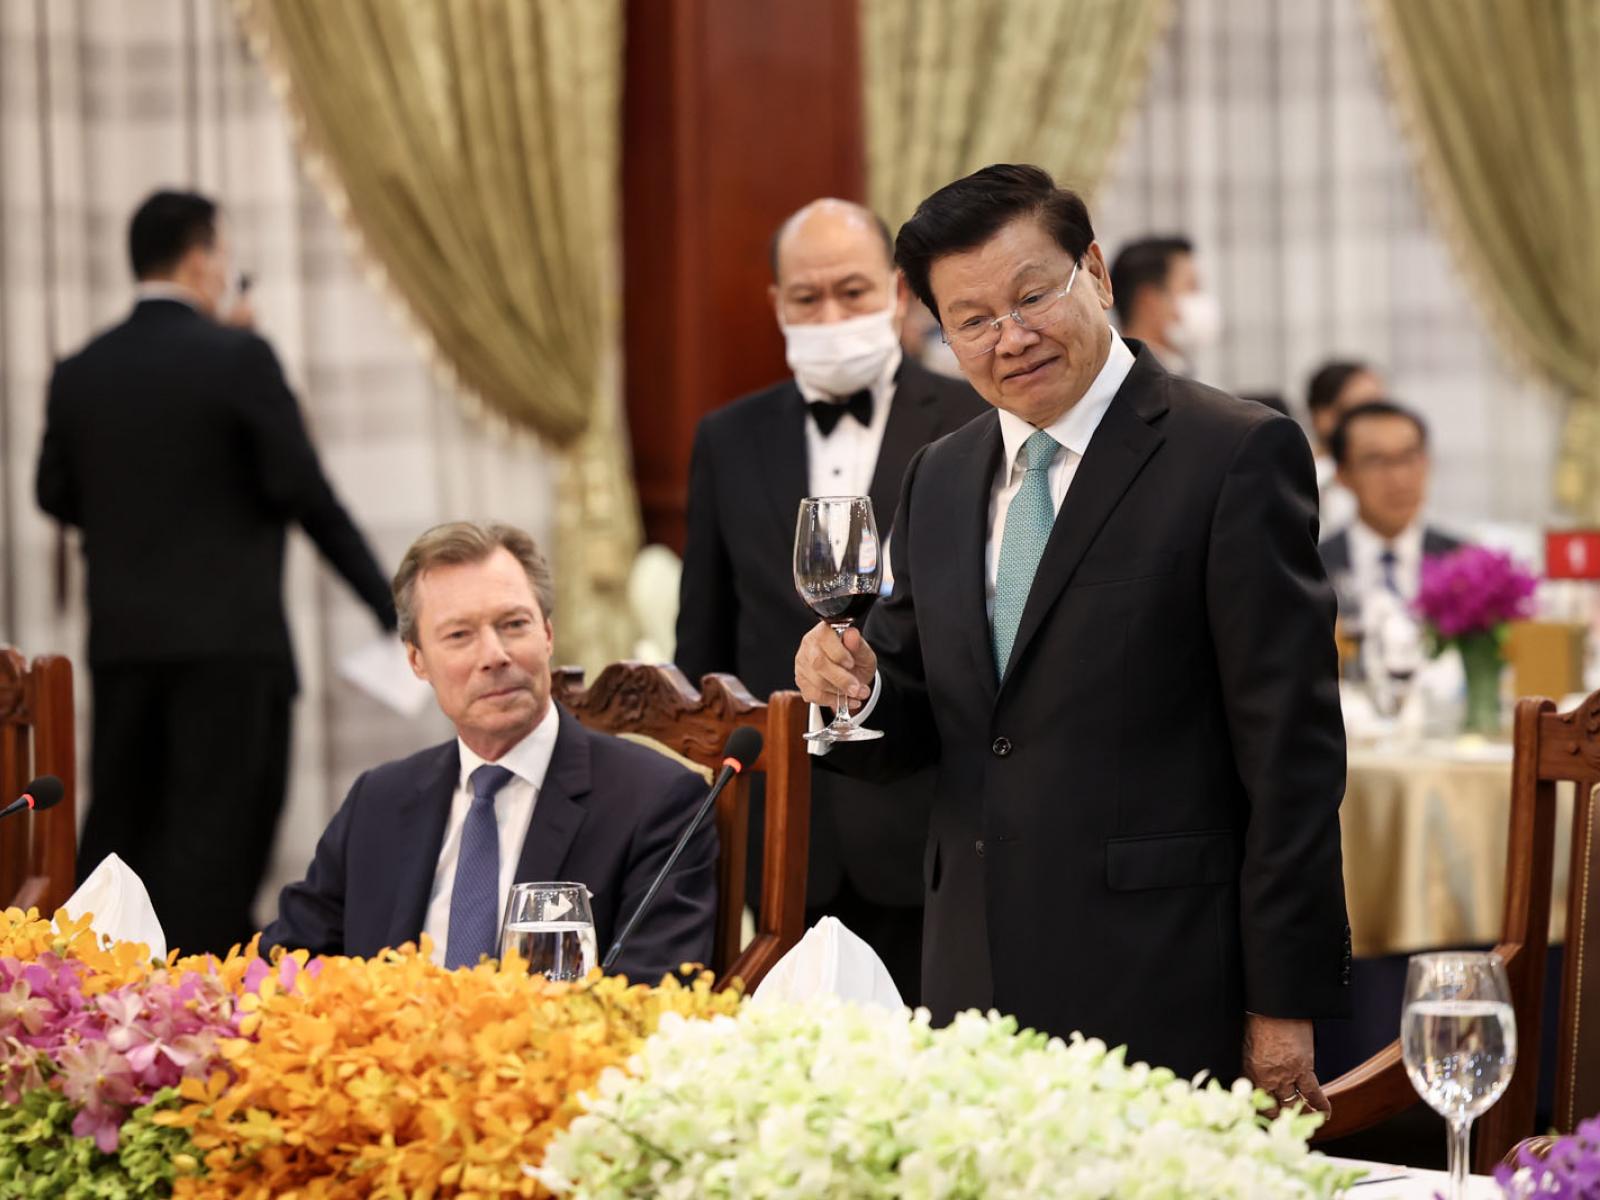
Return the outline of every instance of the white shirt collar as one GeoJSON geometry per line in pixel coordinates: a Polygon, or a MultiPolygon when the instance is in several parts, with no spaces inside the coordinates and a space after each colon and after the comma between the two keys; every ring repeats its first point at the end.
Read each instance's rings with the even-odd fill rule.
{"type": "MultiPolygon", "coordinates": [[[[559,729],[560,720],[556,704],[551,702],[544,716],[536,727],[497,760],[498,764],[508,769],[518,778],[531,784],[536,792],[541,788],[551,760],[559,729]]],[[[471,749],[458,735],[458,750],[460,765],[459,785],[464,791],[470,788],[469,780],[473,772],[487,761],[471,749]]]]}
{"type": "Polygon", "coordinates": [[[1423,522],[1417,519],[1398,535],[1391,539],[1385,538],[1357,517],[1349,525],[1352,563],[1358,560],[1377,563],[1385,548],[1392,548],[1399,563],[1419,562],[1422,556],[1423,522]]]}
{"type": "Polygon", "coordinates": [[[199,299],[194,292],[180,284],[165,280],[139,281],[135,288],[136,303],[148,300],[167,300],[178,301],[199,311],[199,299]]]}
{"type": "MultiPolygon", "coordinates": [[[[1106,360],[1096,377],[1079,401],[1044,429],[1056,442],[1082,457],[1106,411],[1134,365],[1135,357],[1116,330],[1109,331],[1111,340],[1106,360]]],[[[1004,449],[1005,478],[1009,478],[1023,443],[1036,431],[1036,426],[1001,408],[999,417],[1004,449]]]]}
{"type": "MultiPolygon", "coordinates": [[[[903,359],[903,351],[897,346],[890,355],[880,376],[870,385],[870,389],[875,409],[886,402],[892,390],[896,376],[903,359]]],[[[807,403],[816,401],[844,403],[849,397],[831,395],[807,386],[796,379],[796,384],[807,403]]]]}

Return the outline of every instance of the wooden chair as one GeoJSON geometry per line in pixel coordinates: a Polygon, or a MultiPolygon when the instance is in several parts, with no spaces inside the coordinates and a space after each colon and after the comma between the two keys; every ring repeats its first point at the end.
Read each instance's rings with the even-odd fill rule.
{"type": "MultiPolygon", "coordinates": [[[[1594,790],[1600,782],[1600,695],[1598,691],[1572,712],[1558,713],[1550,699],[1526,698],[1517,703],[1502,931],[1496,950],[1505,961],[1516,1015],[1519,1056],[1512,1082],[1500,1101],[1476,1125],[1475,1170],[1487,1174],[1515,1143],[1535,1132],[1541,1018],[1551,902],[1558,782],[1575,783],[1571,869],[1569,878],[1555,1121],[1563,1131],[1600,1110],[1600,902],[1600,837],[1594,790]]],[[[1333,1106],[1332,1118],[1317,1132],[1316,1141],[1340,1137],[1374,1126],[1420,1102],[1405,1072],[1398,1040],[1324,1088],[1333,1106]]]]}
{"type": "Polygon", "coordinates": [[[74,891],[76,850],[74,709],[71,665],[66,658],[53,655],[40,656],[30,665],[14,648],[0,646],[0,794],[0,806],[17,798],[36,775],[51,774],[60,778],[66,791],[63,800],[47,812],[15,814],[0,821],[0,905],[39,909],[44,915],[51,915],[74,891]]]}
{"type": "Polygon", "coordinates": [[[606,667],[587,691],[582,689],[582,670],[564,667],[555,673],[554,696],[585,726],[605,732],[642,734],[698,765],[719,771],[727,738],[737,726],[753,726],[763,734],[764,750],[753,768],[733,780],[718,799],[715,815],[719,846],[717,923],[712,968],[721,984],[738,977],[750,989],[805,933],[804,905],[810,817],[810,764],[803,739],[807,707],[797,692],[779,691],[764,704],[754,699],[734,676],[719,674],[706,675],[698,692],[674,666],[623,662],[606,667]],[[751,775],[765,775],[765,831],[762,886],[754,940],[741,950],[741,924],[744,909],[751,775]]]}

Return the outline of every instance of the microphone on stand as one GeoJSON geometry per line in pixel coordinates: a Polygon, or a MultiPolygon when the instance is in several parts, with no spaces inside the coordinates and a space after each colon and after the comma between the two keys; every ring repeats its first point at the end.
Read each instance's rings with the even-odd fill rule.
{"type": "Polygon", "coordinates": [[[26,789],[21,796],[0,811],[0,819],[21,811],[42,811],[54,806],[64,798],[64,785],[60,779],[52,775],[44,775],[36,778],[28,784],[26,789]]]}
{"type": "Polygon", "coordinates": [[[659,889],[721,792],[730,781],[759,758],[763,742],[760,731],[748,726],[741,726],[732,733],[725,745],[723,767],[691,820],[679,838],[671,853],[630,918],[613,942],[602,963],[602,970],[609,972],[641,917],[649,908],[659,889]]]}

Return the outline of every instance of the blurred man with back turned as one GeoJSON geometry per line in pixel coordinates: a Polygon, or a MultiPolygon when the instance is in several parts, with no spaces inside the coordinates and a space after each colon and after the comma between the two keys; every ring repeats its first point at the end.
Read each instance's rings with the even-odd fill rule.
{"type": "Polygon", "coordinates": [[[196,193],[158,192],[145,201],[130,223],[129,244],[138,302],[128,318],[58,364],[50,384],[46,427],[37,470],[37,498],[44,511],[81,530],[86,561],[93,702],[91,757],[92,797],[79,848],[79,878],[114,851],[143,877],[170,943],[187,951],[223,951],[256,928],[250,909],[266,867],[284,797],[296,676],[281,595],[286,529],[297,522],[388,630],[396,624],[385,576],[326,479],[271,346],[254,333],[218,320],[229,277],[228,254],[217,205],[196,193]]]}
{"type": "MultiPolygon", "coordinates": [[[[870,495],[882,537],[889,538],[902,472],[915,450],[977,416],[985,407],[964,383],[934,374],[902,355],[898,340],[909,297],[894,267],[889,233],[877,215],[853,203],[823,198],[787,218],[774,239],[770,299],[785,339],[792,378],[736,401],[700,422],[693,453],[675,661],[693,681],[714,670],[736,674],[759,699],[791,685],[793,647],[813,622],[793,583],[793,545],[799,502],[807,495],[870,495]]],[[[916,995],[921,931],[920,863],[927,827],[929,776],[885,790],[836,777],[814,776],[807,918],[833,913],[875,947],[909,1001],[916,995]]],[[[761,859],[759,810],[752,822],[751,886],[754,897],[761,859]]]]}
{"type": "Polygon", "coordinates": [[[863,718],[882,740],[834,746],[823,763],[874,778],[936,765],[939,783],[928,852],[923,998],[937,1018],[991,1005],[1053,1035],[1079,1030],[1185,1075],[1204,1068],[1229,1081],[1242,1071],[1284,1103],[1326,1104],[1313,1073],[1311,1020],[1347,1010],[1349,957],[1338,821],[1346,755],[1337,688],[1333,597],[1317,555],[1314,473],[1303,432],[1286,417],[1168,373],[1148,349],[1109,328],[1110,278],[1083,202],[1035,166],[991,166],[933,193],[899,232],[896,257],[912,289],[935,312],[971,383],[997,410],[923,450],[907,468],[893,545],[895,592],[843,639],[819,624],[801,642],[795,669],[801,692],[818,704],[839,693],[875,703],[863,718]]]}

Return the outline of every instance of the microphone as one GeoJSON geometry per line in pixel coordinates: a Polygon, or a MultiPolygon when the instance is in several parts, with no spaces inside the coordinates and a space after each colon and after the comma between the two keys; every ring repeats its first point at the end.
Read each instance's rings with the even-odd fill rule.
{"type": "Polygon", "coordinates": [[[602,963],[602,971],[610,972],[627,939],[651,904],[659,889],[721,792],[730,781],[759,758],[763,742],[762,735],[754,727],[742,726],[735,729],[725,744],[723,767],[639,904],[609,949],[602,963]]]}
{"type": "Polygon", "coordinates": [[[52,807],[61,801],[65,794],[64,786],[60,779],[52,775],[44,775],[36,778],[28,784],[27,788],[19,798],[0,810],[0,819],[21,811],[42,811],[52,807]]]}

